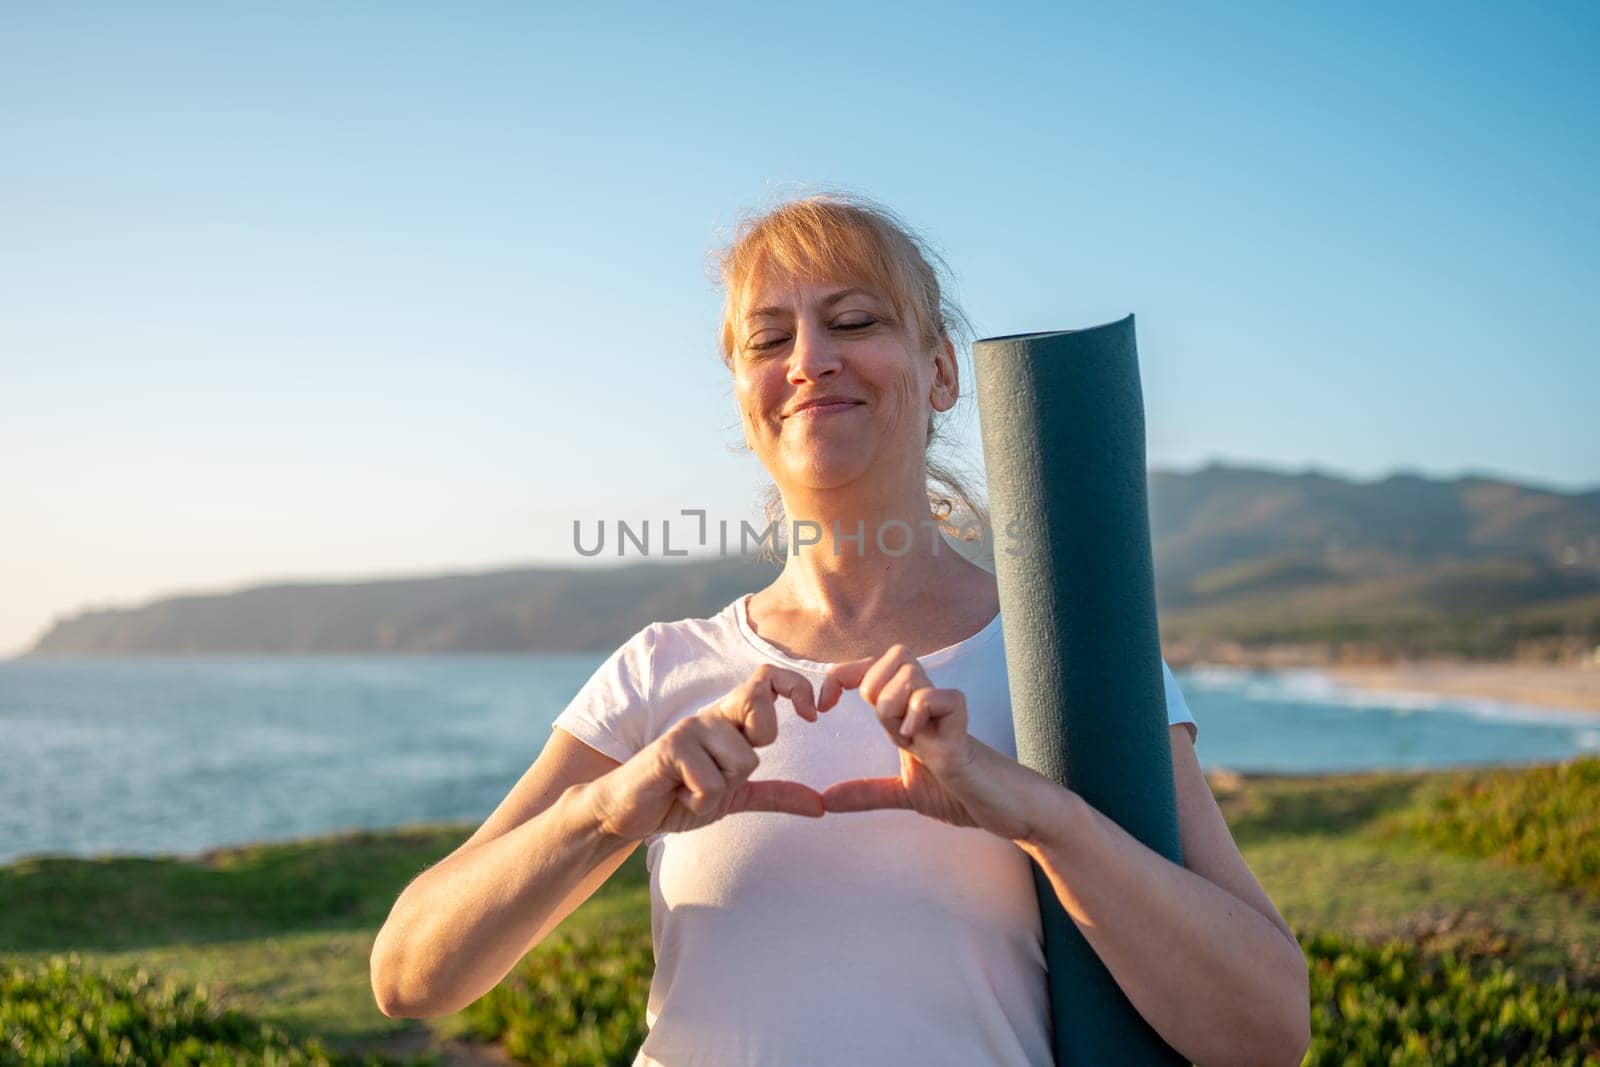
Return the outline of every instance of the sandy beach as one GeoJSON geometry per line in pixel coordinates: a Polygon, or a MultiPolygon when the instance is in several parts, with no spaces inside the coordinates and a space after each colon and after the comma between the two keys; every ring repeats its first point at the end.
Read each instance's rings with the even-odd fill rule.
{"type": "Polygon", "coordinates": [[[1600,712],[1600,666],[1584,665],[1569,666],[1514,662],[1487,664],[1419,661],[1385,665],[1318,665],[1315,669],[1340,684],[1367,689],[1415,692],[1458,697],[1474,697],[1547,707],[1600,712]]]}

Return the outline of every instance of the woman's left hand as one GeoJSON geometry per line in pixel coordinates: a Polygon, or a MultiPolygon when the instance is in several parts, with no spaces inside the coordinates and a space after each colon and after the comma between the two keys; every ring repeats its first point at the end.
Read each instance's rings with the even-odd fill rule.
{"type": "Polygon", "coordinates": [[[848,812],[892,808],[906,808],[957,826],[981,828],[1013,841],[1032,840],[1038,811],[1063,787],[969,735],[965,697],[961,690],[934,688],[922,666],[904,645],[895,645],[883,654],[833,666],[825,673],[818,699],[819,710],[833,707],[845,689],[858,689],[900,751],[901,768],[899,777],[850,780],[829,785],[822,793],[826,812],[848,812]]]}

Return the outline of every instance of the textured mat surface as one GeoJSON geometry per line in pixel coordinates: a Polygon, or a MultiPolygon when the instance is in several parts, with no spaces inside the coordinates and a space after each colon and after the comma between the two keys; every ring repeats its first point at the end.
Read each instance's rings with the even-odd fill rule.
{"type": "MultiPolygon", "coordinates": [[[[1089,329],[996,337],[974,342],[973,357],[1013,714],[1019,761],[1073,790],[1153,850],[1182,863],[1160,652],[1148,513],[1144,413],[1132,314],[1124,319],[1089,329]]],[[[1036,864],[1058,1064],[1186,1063],[1138,1014],[1060,903],[1043,871],[1036,864]]]]}

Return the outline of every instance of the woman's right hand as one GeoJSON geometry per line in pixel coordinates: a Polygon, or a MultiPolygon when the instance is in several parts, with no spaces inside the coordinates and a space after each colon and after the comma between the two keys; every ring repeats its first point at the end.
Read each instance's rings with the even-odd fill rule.
{"type": "Polygon", "coordinates": [[[777,780],[747,780],[760,764],[755,749],[776,740],[778,728],[776,697],[787,696],[802,719],[814,723],[819,715],[810,681],[798,672],[766,664],[757,667],[745,682],[714,703],[681,720],[623,764],[589,783],[604,833],[629,841],[642,840],[650,834],[694,830],[738,811],[777,811],[820,818],[826,811],[818,791],[797,782],[777,780]]]}

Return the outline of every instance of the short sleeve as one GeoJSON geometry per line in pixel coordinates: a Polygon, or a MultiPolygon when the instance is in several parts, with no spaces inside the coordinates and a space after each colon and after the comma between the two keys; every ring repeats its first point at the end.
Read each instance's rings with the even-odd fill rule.
{"type": "Polygon", "coordinates": [[[620,762],[625,762],[652,740],[651,715],[652,653],[654,648],[656,624],[652,623],[631,637],[604,660],[552,723],[552,729],[558,726],[592,747],[620,762]]]}
{"type": "Polygon", "coordinates": [[[1197,738],[1198,726],[1172,672],[1163,657],[1162,662],[1169,726],[1182,722],[1189,724],[1191,741],[1197,738]]]}

